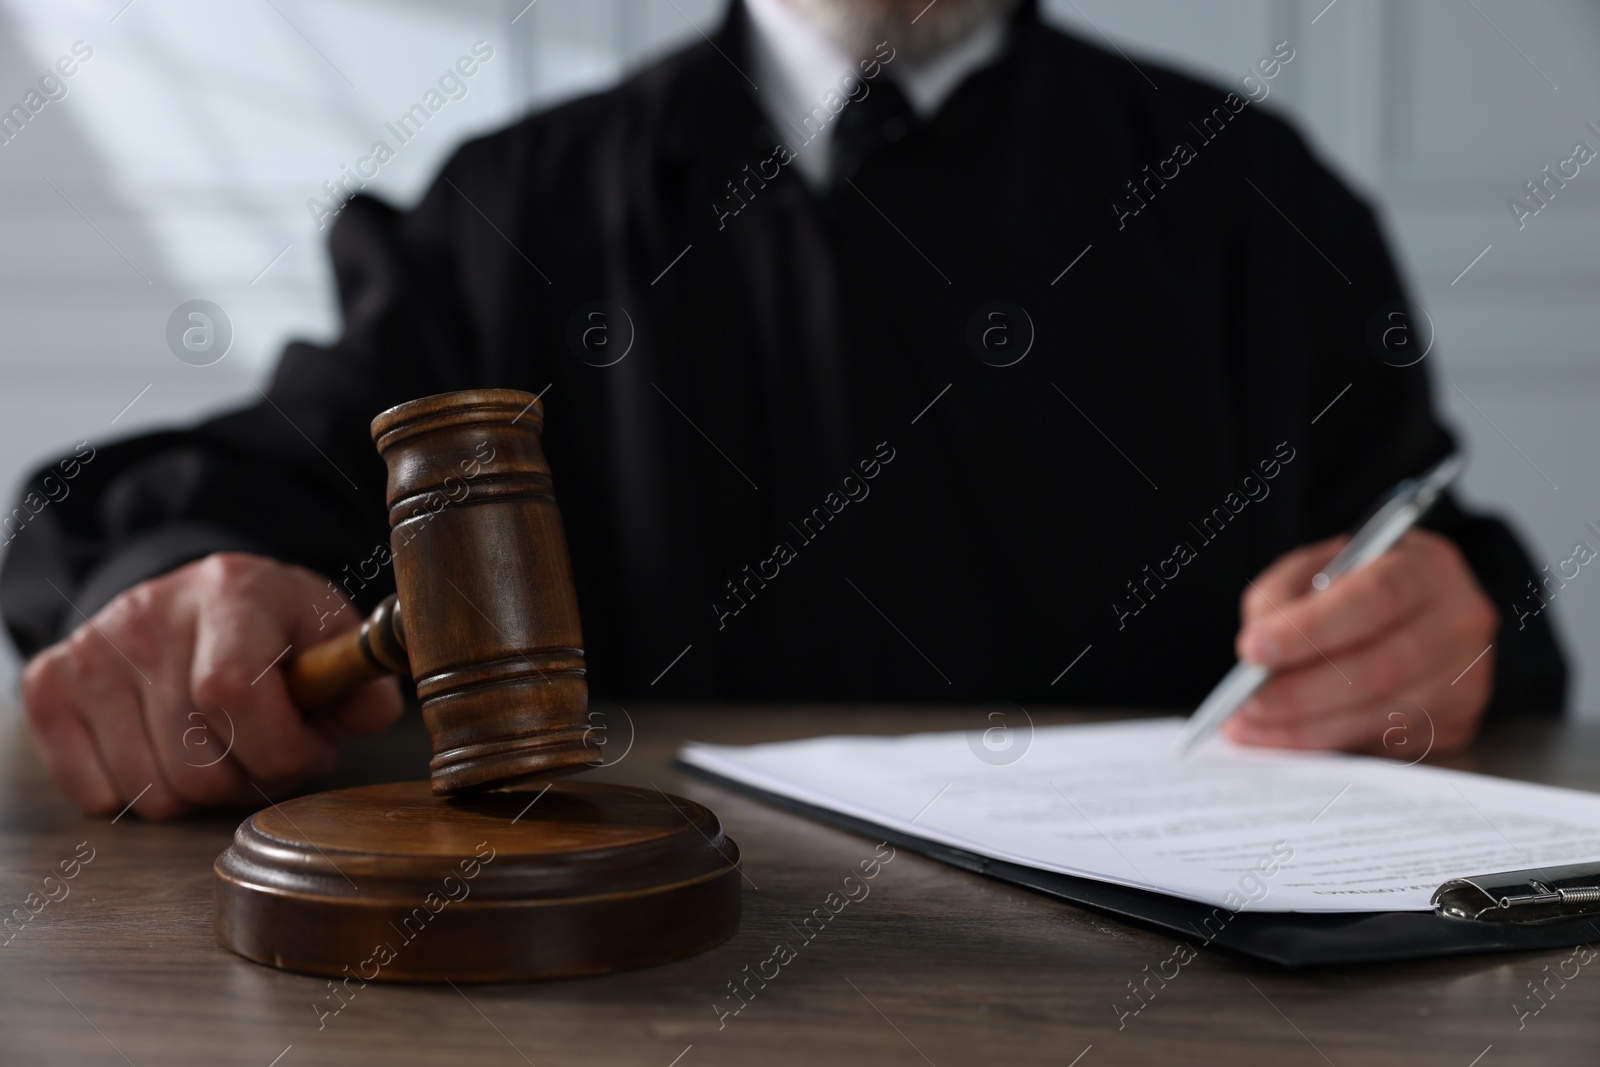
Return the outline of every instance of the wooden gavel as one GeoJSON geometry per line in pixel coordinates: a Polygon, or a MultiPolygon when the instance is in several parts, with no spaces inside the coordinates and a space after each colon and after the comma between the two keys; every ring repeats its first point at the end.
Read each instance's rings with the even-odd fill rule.
{"type": "Polygon", "coordinates": [[[401,404],[375,417],[370,432],[389,472],[386,491],[397,594],[385,600],[358,628],[297,654],[285,666],[289,695],[308,712],[330,707],[364,683],[393,673],[412,676],[433,746],[430,768],[433,793],[443,795],[580,771],[599,756],[590,744],[584,655],[578,610],[565,537],[541,440],[543,409],[534,395],[515,390],[485,389],[442,394],[401,404]]]}

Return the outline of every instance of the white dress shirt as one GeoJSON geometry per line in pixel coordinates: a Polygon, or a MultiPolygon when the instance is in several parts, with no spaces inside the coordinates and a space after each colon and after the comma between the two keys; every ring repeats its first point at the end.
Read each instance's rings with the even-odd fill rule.
{"type": "MultiPolygon", "coordinates": [[[[862,74],[855,60],[784,0],[744,0],[753,28],[751,47],[756,96],[770,121],[783,133],[796,154],[792,164],[814,189],[826,185],[831,159],[832,121],[814,135],[802,122],[810,116],[815,130],[814,110],[830,113],[823,104],[830,94],[844,95],[845,78],[862,74]]],[[[953,47],[913,65],[901,56],[882,66],[878,78],[891,77],[920,118],[933,115],[967,76],[997,59],[1005,44],[1006,18],[994,15],[953,47]]]]}

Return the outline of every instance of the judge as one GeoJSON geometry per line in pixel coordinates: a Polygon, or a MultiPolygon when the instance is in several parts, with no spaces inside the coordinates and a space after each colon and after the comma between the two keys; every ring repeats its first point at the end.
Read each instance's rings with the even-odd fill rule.
{"type": "Polygon", "coordinates": [[[279,656],[349,627],[388,590],[383,470],[365,430],[379,410],[430,393],[493,385],[537,392],[572,556],[594,694],[615,699],[1062,704],[1190,708],[1240,655],[1278,672],[1227,727],[1236,742],[1377,751],[1401,714],[1419,747],[1464,745],[1485,716],[1559,710],[1565,669],[1544,616],[1503,618],[1534,572],[1507,528],[1448,500],[1386,556],[1315,595],[1308,581],[1375,499],[1455,448],[1430,408],[1427,360],[1372,213],[1260,101],[1296,50],[1283,41],[1231,85],[1205,84],[1043,26],[1032,3],[965,0],[741,0],[718,32],[607,90],[462,146],[412,211],[354,195],[329,236],[345,326],[334,345],[290,344],[261,403],[182,430],[100,445],[66,497],[37,513],[11,544],[0,580],[0,608],[28,663],[22,689],[32,736],[54,779],[85,810],[157,817],[282,790],[331,765],[337,732],[382,730],[401,712],[393,682],[372,683],[326,720],[307,721],[286,701],[279,656]],[[223,708],[237,735],[227,760],[199,769],[184,758],[184,730],[207,722],[224,737],[223,708]]]}

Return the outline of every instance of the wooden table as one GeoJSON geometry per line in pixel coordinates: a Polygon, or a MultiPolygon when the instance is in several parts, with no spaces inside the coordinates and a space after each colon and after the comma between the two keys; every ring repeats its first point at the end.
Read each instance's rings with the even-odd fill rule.
{"type": "MultiPolygon", "coordinates": [[[[166,825],[82,819],[50,787],[26,746],[14,706],[0,706],[0,909],[18,905],[84,840],[95,850],[65,898],[46,907],[0,954],[0,1064],[169,1065],[574,1064],[698,1067],[709,1064],[1076,1064],[1473,1065],[1588,1064],[1600,1059],[1600,958],[1585,968],[1519,1030],[1516,1005],[1570,950],[1289,972],[1207,949],[1119,1032],[1112,1003],[1128,995],[1124,984],[1171,955],[1173,939],[902,852],[874,880],[869,897],[849,906],[737,1015],[720,1022],[714,1006],[783,939],[874,848],[872,842],[786,814],[669,769],[672,753],[685,738],[742,743],[834,732],[897,732],[971,727],[971,711],[812,708],[705,710],[631,707],[637,738],[626,759],[596,776],[678,791],[712,806],[743,850],[746,885],[743,926],[731,941],[697,958],[630,974],[536,985],[412,987],[370,984],[319,1029],[316,1004],[332,1004],[326,983],[245,962],[214,944],[211,864],[240,818],[237,813],[166,825]]],[[[1600,728],[1534,725],[1495,733],[1450,765],[1581,788],[1600,786],[1600,728]]],[[[426,738],[415,723],[354,748],[338,784],[423,775],[426,738]]],[[[1060,713],[1036,721],[1071,721],[1086,717],[1060,713]]]]}

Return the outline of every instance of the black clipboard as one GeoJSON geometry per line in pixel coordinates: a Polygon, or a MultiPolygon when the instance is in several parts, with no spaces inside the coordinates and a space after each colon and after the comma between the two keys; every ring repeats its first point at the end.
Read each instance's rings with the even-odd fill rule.
{"type": "Polygon", "coordinates": [[[1042,870],[989,858],[882,827],[874,823],[763,790],[679,760],[676,769],[807,818],[972,872],[1004,881],[1174,935],[1195,947],[1217,946],[1287,967],[1388,961],[1506,951],[1521,951],[1567,947],[1600,939],[1600,914],[1534,923],[1474,921],[1425,912],[1363,912],[1328,914],[1232,911],[1159,893],[1042,870]]]}

